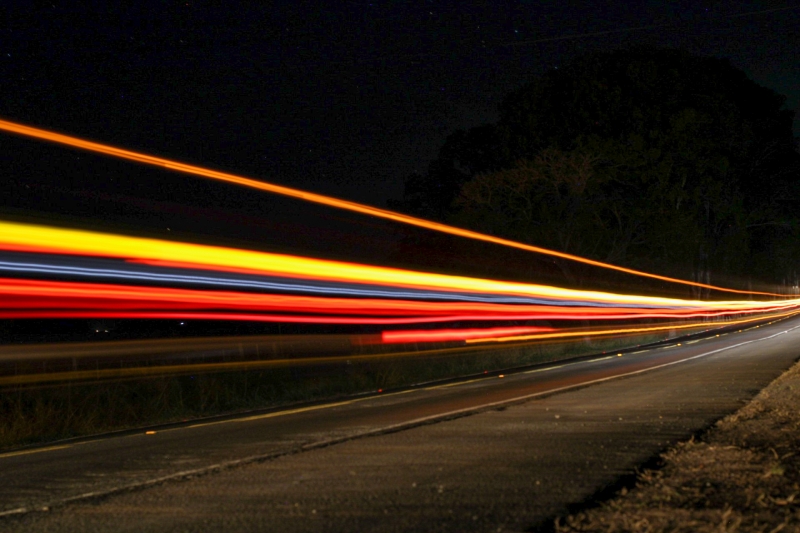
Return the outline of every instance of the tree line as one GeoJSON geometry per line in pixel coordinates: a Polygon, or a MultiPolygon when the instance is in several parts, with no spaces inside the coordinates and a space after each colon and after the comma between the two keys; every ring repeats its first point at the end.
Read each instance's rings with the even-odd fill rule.
{"type": "MultiPolygon", "coordinates": [[[[401,210],[533,244],[617,264],[709,283],[738,279],[740,285],[750,280],[789,286],[798,285],[800,248],[800,156],[792,130],[793,112],[785,108],[785,97],[757,84],[726,60],[699,56],[673,49],[634,49],[582,56],[564,68],[552,69],[503,99],[498,122],[451,134],[425,174],[412,175],[406,180],[404,198],[392,206],[401,210]]],[[[566,275],[574,267],[563,264],[566,275]]]]}

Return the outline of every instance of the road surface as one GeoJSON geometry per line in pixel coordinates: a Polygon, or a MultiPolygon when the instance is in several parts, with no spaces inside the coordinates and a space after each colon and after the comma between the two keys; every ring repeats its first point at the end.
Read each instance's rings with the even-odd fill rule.
{"type": "Polygon", "coordinates": [[[571,505],[590,500],[666,448],[738,408],[795,361],[800,353],[800,319],[796,318],[739,332],[617,356],[613,354],[571,363],[556,363],[520,373],[262,413],[16,451],[0,455],[0,531],[402,531],[532,531],[571,505]]]}

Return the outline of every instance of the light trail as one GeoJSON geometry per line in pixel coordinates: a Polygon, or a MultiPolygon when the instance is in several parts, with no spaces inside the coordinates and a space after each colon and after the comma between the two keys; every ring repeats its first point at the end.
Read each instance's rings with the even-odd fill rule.
{"type": "Polygon", "coordinates": [[[67,277],[120,280],[125,283],[136,282],[151,282],[172,284],[206,286],[225,289],[256,289],[283,292],[294,292],[357,297],[415,299],[495,303],[586,306],[601,305],[595,302],[565,301],[541,298],[503,296],[505,295],[457,293],[426,290],[398,289],[391,287],[370,286],[366,284],[349,284],[310,280],[304,283],[293,280],[254,274],[242,274],[161,267],[135,263],[82,257],[72,258],[61,256],[41,256],[37,254],[26,254],[34,257],[9,259],[5,260],[0,255],[0,272],[27,275],[55,275],[60,278],[67,277]],[[92,263],[85,266],[79,263],[92,263]]]}
{"type": "Polygon", "coordinates": [[[507,327],[503,328],[463,329],[423,330],[389,331],[382,332],[381,340],[384,344],[401,343],[436,342],[459,341],[471,339],[480,339],[496,337],[506,337],[516,335],[526,335],[536,333],[553,332],[556,328],[542,327],[507,327]]]}
{"type": "Polygon", "coordinates": [[[327,206],[359,213],[456,236],[495,244],[550,256],[637,276],[673,283],[738,294],[785,297],[790,295],[786,294],[741,290],[728,288],[644,272],[547,249],[464,229],[362,204],[239,176],[107,145],[0,119],[0,130],[56,143],[171,170],[234,184],[327,206]]]}
{"type": "Polygon", "coordinates": [[[473,321],[486,320],[486,317],[472,316],[457,316],[394,318],[326,316],[312,315],[279,315],[255,313],[176,311],[132,311],[120,310],[116,311],[94,310],[85,311],[65,310],[15,310],[13,311],[0,311],[0,319],[40,319],[44,318],[77,319],[136,319],[236,321],[305,324],[356,325],[395,325],[429,323],[445,323],[457,321],[473,321]]]}
{"type": "MultiPolygon", "coordinates": [[[[508,295],[637,307],[710,308],[747,310],[774,306],[776,302],[686,300],[568,289],[549,286],[429,273],[271,253],[109,234],[0,221],[0,250],[117,258],[155,264],[167,263],[184,265],[199,269],[243,271],[297,279],[309,279],[358,284],[370,284],[428,290],[508,295]]],[[[780,305],[796,305],[799,300],[783,300],[780,305]]]]}
{"type": "MultiPolygon", "coordinates": [[[[27,373],[15,375],[0,375],[0,386],[39,384],[72,381],[84,381],[104,379],[125,379],[204,372],[236,371],[305,365],[313,365],[380,360],[390,358],[421,358],[439,356],[451,356],[469,353],[484,353],[488,349],[494,349],[491,345],[482,344],[477,340],[466,340],[466,345],[457,347],[383,353],[379,353],[291,357],[282,357],[271,359],[213,362],[197,362],[186,364],[162,364],[143,366],[99,368],[63,371],[27,373]]],[[[680,325],[671,324],[655,327],[629,328],[614,330],[571,331],[566,337],[591,336],[603,337],[610,336],[622,336],[669,331],[674,329],[695,330],[707,328],[707,324],[686,324],[680,325]]],[[[730,321],[725,325],[747,324],[764,318],[730,321]]],[[[557,337],[545,333],[535,337],[552,339],[557,337]]],[[[78,346],[78,350],[95,347],[99,343],[92,343],[89,347],[78,346]]],[[[778,318],[798,313],[787,313],[772,316],[778,318]]],[[[96,357],[104,355],[91,352],[87,356],[96,357]]],[[[352,336],[351,341],[358,342],[358,336],[352,336]]],[[[72,353],[68,357],[75,357],[81,355],[72,353]]],[[[492,342],[493,339],[487,339],[483,342],[492,342]]],[[[149,350],[155,350],[156,346],[151,346],[149,350]]],[[[141,341],[127,344],[141,344],[141,341]]],[[[143,341],[151,345],[153,341],[143,341]]],[[[71,346],[64,345],[67,350],[71,346]]]]}
{"type": "MultiPolygon", "coordinates": [[[[0,309],[7,317],[15,312],[29,318],[38,311],[40,318],[49,317],[55,312],[61,317],[70,312],[94,312],[107,317],[118,314],[119,319],[140,312],[170,312],[227,311],[229,317],[246,312],[247,319],[253,318],[251,312],[274,312],[299,314],[303,316],[281,315],[293,320],[322,321],[317,315],[338,315],[341,323],[393,323],[379,317],[395,317],[404,323],[440,321],[479,320],[603,320],[717,318],[734,315],[762,313],[794,307],[793,303],[773,302],[747,307],[722,307],[711,305],[704,308],[664,309],[527,305],[462,302],[437,302],[391,299],[363,299],[215,291],[91,283],[14,279],[0,279],[0,309]],[[352,315],[370,317],[352,322],[352,315]]],[[[270,314],[268,321],[275,321],[277,317],[270,314]]]]}
{"type": "MultiPolygon", "coordinates": [[[[588,331],[560,331],[556,333],[547,333],[501,337],[490,337],[479,339],[470,339],[464,341],[468,344],[518,342],[549,339],[563,339],[573,337],[590,336],[621,335],[633,333],[643,333],[676,330],[696,329],[703,324],[675,324],[664,326],[622,327],[588,331]]],[[[799,314],[797,309],[787,312],[767,315],[751,318],[733,320],[725,322],[724,326],[744,324],[771,319],[785,318],[799,314]]]]}

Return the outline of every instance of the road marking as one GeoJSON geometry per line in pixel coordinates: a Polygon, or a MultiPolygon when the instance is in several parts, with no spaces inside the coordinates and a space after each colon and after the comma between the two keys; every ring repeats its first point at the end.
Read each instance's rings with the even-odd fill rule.
{"type": "Polygon", "coordinates": [[[543,372],[557,369],[570,366],[589,363],[594,362],[601,361],[613,358],[615,356],[607,356],[603,357],[584,361],[579,361],[571,363],[555,366],[546,367],[546,368],[537,369],[521,372],[523,374],[529,374],[543,372]]]}
{"type": "Polygon", "coordinates": [[[0,454],[0,459],[10,457],[32,454],[42,452],[51,451],[68,448],[72,446],[72,444],[63,444],[65,445],[60,445],[34,449],[11,452],[0,454]]]}
{"type": "MultiPolygon", "coordinates": [[[[377,398],[377,396],[370,396],[363,398],[358,398],[340,402],[326,404],[273,412],[241,418],[233,418],[225,420],[192,424],[192,425],[161,429],[156,432],[145,431],[143,434],[149,436],[159,433],[164,433],[183,429],[204,427],[233,422],[245,422],[276,417],[341,406],[377,398]]],[[[62,449],[69,448],[79,444],[85,444],[91,442],[95,442],[106,439],[98,438],[100,439],[93,439],[82,442],[11,452],[0,454],[0,459],[11,457],[52,451],[62,449]]],[[[380,397],[386,397],[413,392],[418,389],[411,389],[387,394],[381,394],[380,397]]],[[[143,435],[142,433],[135,433],[127,436],[143,435]]],[[[5,515],[0,511],[0,517],[5,515]]]]}
{"type": "Polygon", "coordinates": [[[522,372],[525,374],[529,374],[543,372],[552,370],[565,367],[567,366],[571,366],[571,364],[569,365],[561,365],[538,369],[522,372]]]}
{"type": "Polygon", "coordinates": [[[447,384],[427,387],[422,390],[434,390],[451,387],[486,380],[488,376],[465,381],[457,382],[447,384]]]}
{"type": "Polygon", "coordinates": [[[240,418],[234,418],[217,421],[200,423],[187,426],[183,426],[161,430],[160,432],[172,431],[191,428],[205,427],[227,423],[246,422],[271,418],[330,408],[338,407],[355,403],[409,393],[419,389],[409,389],[401,391],[370,396],[361,398],[357,398],[339,402],[304,407],[267,413],[263,414],[240,418]]]}
{"type": "Polygon", "coordinates": [[[186,427],[190,428],[204,427],[233,422],[246,422],[271,418],[306,412],[352,404],[363,399],[358,399],[319,405],[299,408],[257,415],[241,418],[237,418],[226,420],[194,424],[186,427]]]}

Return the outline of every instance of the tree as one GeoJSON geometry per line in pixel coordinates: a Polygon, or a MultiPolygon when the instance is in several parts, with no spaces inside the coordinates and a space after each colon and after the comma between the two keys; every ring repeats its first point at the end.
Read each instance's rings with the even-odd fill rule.
{"type": "Polygon", "coordinates": [[[585,56],[563,69],[551,70],[503,99],[499,123],[452,135],[426,175],[415,178],[416,194],[436,206],[423,214],[563,251],[708,282],[719,273],[751,276],[766,256],[785,257],[787,262],[769,273],[778,280],[796,254],[774,248],[799,245],[791,240],[800,212],[788,195],[798,189],[798,156],[792,131],[793,112],[784,108],[784,97],[755,83],[725,60],[695,56],[679,50],[635,49],[585,56]]]}

